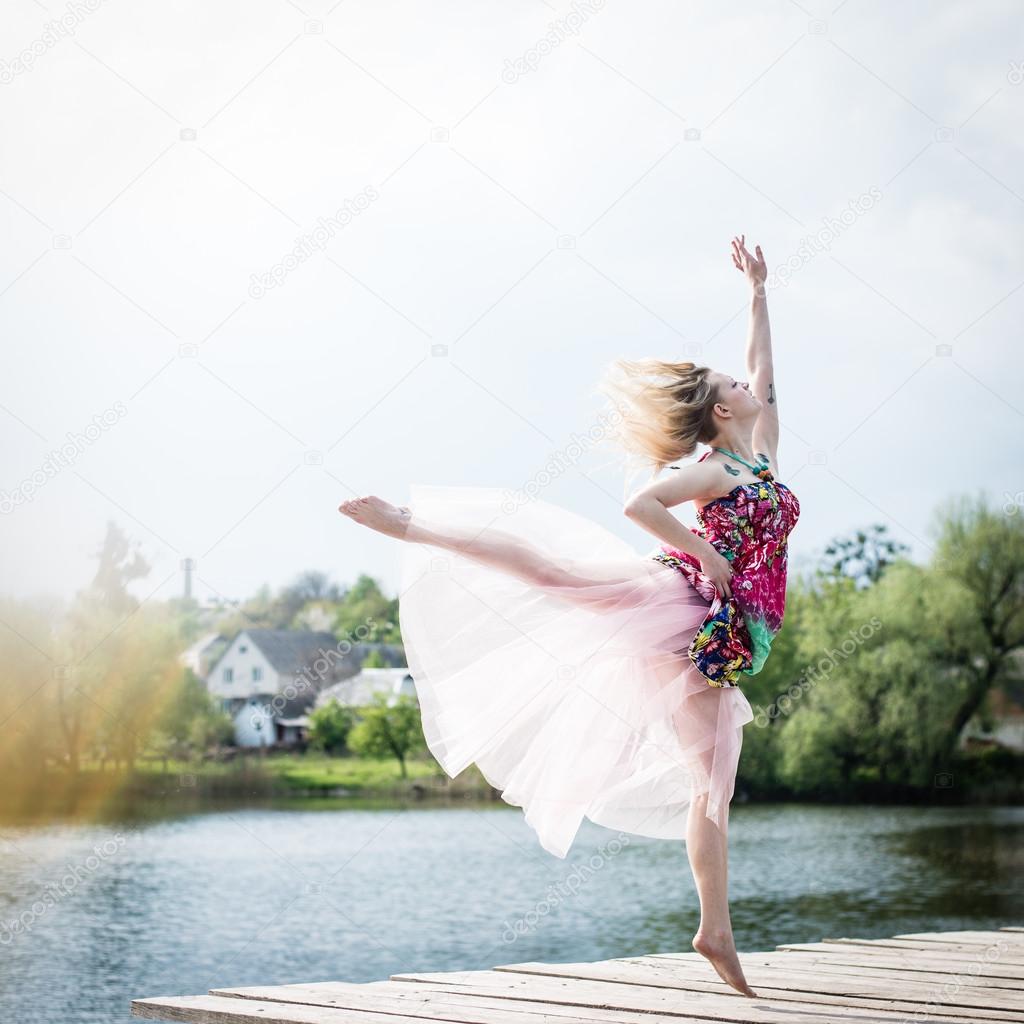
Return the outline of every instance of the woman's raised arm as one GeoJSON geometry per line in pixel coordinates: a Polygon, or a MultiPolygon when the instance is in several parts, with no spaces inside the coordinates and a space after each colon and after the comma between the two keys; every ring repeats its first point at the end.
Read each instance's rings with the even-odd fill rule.
{"type": "Polygon", "coordinates": [[[770,328],[765,287],[767,268],[760,245],[755,246],[755,256],[745,248],[745,235],[732,240],[732,256],[734,264],[744,274],[751,286],[751,301],[746,356],[746,367],[752,393],[762,402],[762,408],[752,432],[752,447],[755,454],[764,453],[770,458],[774,474],[779,476],[777,453],[779,437],[779,425],[770,328]]]}

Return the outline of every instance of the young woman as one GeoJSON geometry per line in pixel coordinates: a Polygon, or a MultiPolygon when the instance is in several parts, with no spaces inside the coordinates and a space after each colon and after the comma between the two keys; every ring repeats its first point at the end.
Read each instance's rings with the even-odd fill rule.
{"type": "Polygon", "coordinates": [[[507,802],[520,807],[546,850],[565,858],[583,818],[625,833],[684,840],[700,901],[701,920],[692,944],[738,992],[753,996],[736,955],[727,900],[727,824],[744,727],[754,716],[738,682],[761,670],[784,611],[788,536],[800,514],[797,498],[777,477],[778,418],[765,290],[766,265],[759,245],[751,256],[742,236],[732,241],[732,259],[753,289],[746,359],[749,382],[692,362],[616,361],[602,385],[616,407],[615,439],[654,467],[654,479],[629,497],[624,512],[663,543],[644,555],[595,522],[559,506],[496,488],[413,485],[410,506],[396,507],[374,496],[345,501],[338,509],[357,523],[401,540],[400,624],[429,748],[451,778],[474,762],[507,802]],[[668,510],[693,500],[700,528],[687,528],[668,510]],[[661,469],[692,454],[699,442],[710,446],[698,461],[659,479],[661,469]]]}

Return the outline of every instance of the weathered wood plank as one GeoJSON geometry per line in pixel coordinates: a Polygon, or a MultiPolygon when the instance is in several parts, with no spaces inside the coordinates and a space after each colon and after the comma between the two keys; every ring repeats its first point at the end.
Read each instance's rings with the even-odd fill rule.
{"type": "MultiPolygon", "coordinates": [[[[426,1019],[473,1023],[485,1020],[490,1024],[517,1024],[526,1020],[530,1024],[586,1024],[593,1021],[596,1010],[580,1006],[574,1000],[562,1005],[525,998],[513,1000],[465,986],[443,987],[396,981],[387,983],[392,989],[363,993],[356,991],[359,987],[336,983],[241,989],[216,990],[216,995],[250,999],[270,998],[277,1002],[294,1001],[311,1005],[361,1009],[369,1007],[426,1019]]],[[[631,1021],[635,1019],[630,1013],[609,1006],[601,1009],[605,1021],[631,1021]]],[[[694,1024],[707,1018],[674,1015],[675,1024],[694,1024]]]]}
{"type": "Polygon", "coordinates": [[[282,1003],[271,1001],[244,1000],[204,995],[181,997],[157,997],[133,1000],[131,1006],[132,1015],[142,1018],[186,1022],[190,1024],[293,1024],[423,1024],[422,1018],[383,1013],[282,1003]]]}
{"type": "Polygon", "coordinates": [[[915,940],[927,942],[951,942],[986,945],[1000,941],[1008,942],[1018,947],[1024,947],[1024,929],[1007,928],[995,931],[958,931],[923,933],[909,933],[894,935],[893,939],[915,940]],[[1012,933],[1019,932],[1023,934],[1016,935],[1012,933]]]}
{"type": "MultiPolygon", "coordinates": [[[[750,999],[738,995],[650,986],[634,983],[505,973],[506,981],[497,981],[493,972],[472,972],[473,978],[466,977],[469,972],[459,972],[459,982],[470,982],[482,991],[502,994],[507,998],[586,1006],[588,1014],[597,1014],[609,1008],[644,1014],[643,1021],[650,1021],[649,1015],[667,1012],[746,1024],[781,1024],[797,1020],[819,1024],[862,1024],[866,1021],[898,1023],[908,1021],[908,1012],[820,1003],[816,1005],[780,998],[776,994],[750,999]]],[[[446,987],[445,974],[401,976],[411,982],[423,984],[432,981],[440,990],[446,987]]],[[[912,1012],[915,1020],[923,1018],[922,1005],[918,1004],[912,1012]]],[[[986,1020],[982,1010],[973,1020],[986,1020]]]]}
{"type": "MultiPolygon", "coordinates": [[[[800,968],[774,961],[764,963],[747,960],[743,962],[747,980],[760,996],[804,1002],[819,1002],[868,1008],[891,1008],[910,1015],[918,1014],[926,1004],[939,1004],[940,1016],[929,1016],[933,1020],[951,1019],[1020,1021],[1024,1012],[1024,993],[1011,999],[1011,1007],[1001,1008],[1003,1000],[994,1000],[989,989],[961,986],[953,1003],[943,1003],[939,984],[922,981],[905,981],[906,975],[894,972],[890,978],[875,971],[869,978],[830,964],[827,969],[817,965],[800,968]]],[[[713,984],[698,965],[678,965],[651,957],[657,971],[666,973],[666,982],[686,988],[713,984]]],[[[635,958],[645,963],[649,958],[635,958]]],[[[725,983],[717,982],[724,991],[725,983]]]]}
{"type": "Polygon", "coordinates": [[[1003,940],[985,944],[977,944],[950,942],[921,942],[914,940],[892,938],[888,939],[844,939],[824,940],[830,944],[857,946],[915,951],[926,956],[938,951],[968,959],[979,958],[979,962],[985,962],[980,958],[985,957],[988,961],[1024,967],[1024,944],[1015,947],[1003,940]]]}
{"type": "MultiPolygon", "coordinates": [[[[792,1013],[806,1014],[810,1006],[833,1009],[837,1012],[875,1010],[897,1015],[900,1019],[921,1014],[928,1007],[930,1021],[1020,1021],[1024,1012],[1024,999],[1017,1009],[1004,1010],[975,1007],[952,1008],[935,1005],[934,991],[923,992],[920,999],[889,997],[865,983],[857,984],[856,979],[842,978],[829,989],[828,979],[821,983],[809,975],[813,987],[801,991],[798,982],[788,982],[780,972],[772,976],[751,969],[745,974],[760,999],[770,999],[773,1007],[792,1013]]],[[[542,986],[536,978],[524,977],[515,982],[507,982],[504,990],[513,996],[518,990],[533,997],[562,998],[568,993],[574,1002],[579,1002],[583,992],[594,991],[586,1000],[592,1006],[595,998],[606,1002],[611,999],[606,986],[626,983],[632,987],[624,993],[614,995],[615,1005],[632,1007],[639,997],[639,1009],[646,1010],[666,999],[665,994],[649,993],[646,989],[666,988],[690,993],[698,1010],[717,1010],[720,1005],[708,997],[710,992],[733,1000],[736,994],[715,975],[715,982],[707,978],[667,977],[658,980],[655,974],[655,980],[647,987],[636,981],[622,982],[599,980],[600,988],[583,987],[593,979],[581,979],[569,989],[562,983],[555,987],[545,987],[560,979],[550,975],[542,986]]],[[[478,983],[483,989],[494,990],[494,983],[481,979],[478,983]]],[[[900,994],[897,986],[893,985],[893,996],[900,994]]],[[[986,993],[976,992],[980,1002],[986,993]]]]}
{"type": "MultiPolygon", "coordinates": [[[[781,951],[773,954],[759,954],[765,960],[754,959],[753,963],[779,963],[801,968],[832,972],[849,976],[874,979],[888,977],[909,985],[918,982],[928,982],[935,985],[946,986],[955,983],[962,987],[970,976],[964,972],[958,974],[943,967],[924,968],[914,965],[908,969],[903,963],[872,955],[863,956],[795,951],[781,951]],[[789,957],[793,959],[777,961],[775,957],[789,957]]],[[[981,986],[987,991],[1005,991],[1020,992],[1022,988],[1019,982],[1012,979],[986,977],[975,979],[971,983],[981,986]]],[[[660,959],[673,960],[673,954],[654,954],[660,959]]],[[[741,954],[741,957],[757,957],[758,954],[741,954]]],[[[744,969],[749,961],[743,958],[744,969]]]]}
{"type": "MultiPolygon", "coordinates": [[[[852,995],[856,993],[884,998],[897,996],[921,1006],[935,1000],[948,1006],[951,1002],[972,1010],[1003,1007],[1018,1012],[1024,1011],[1024,994],[1014,989],[1011,995],[1001,992],[997,995],[987,988],[973,986],[966,997],[967,986],[958,987],[955,999],[948,994],[949,975],[934,975],[930,985],[918,983],[914,974],[908,983],[904,972],[894,972],[884,978],[877,977],[875,971],[841,975],[820,971],[815,960],[800,958],[796,964],[784,954],[741,954],[741,961],[751,985],[758,993],[777,998],[778,992],[763,993],[751,979],[752,972],[768,967],[774,972],[755,975],[764,983],[776,982],[800,966],[810,974],[817,970],[821,979],[813,982],[812,992],[833,987],[852,995]]],[[[625,970],[620,960],[587,964],[557,965],[538,963],[502,966],[495,971],[559,978],[580,978],[590,981],[615,982],[692,988],[694,982],[717,977],[709,966],[699,969],[680,966],[678,974],[659,974],[656,967],[648,974],[639,969],[625,970]]],[[[721,982],[721,990],[732,995],[732,990],[721,982]]]]}
{"type": "Polygon", "coordinates": [[[954,974],[965,974],[970,966],[972,976],[996,979],[1000,978],[1024,983],[1024,967],[984,959],[975,954],[967,956],[948,953],[940,949],[924,952],[848,944],[832,943],[798,943],[779,946],[780,951],[810,952],[826,954],[836,958],[859,958],[867,968],[879,962],[888,963],[909,971],[918,970],[954,974]]]}

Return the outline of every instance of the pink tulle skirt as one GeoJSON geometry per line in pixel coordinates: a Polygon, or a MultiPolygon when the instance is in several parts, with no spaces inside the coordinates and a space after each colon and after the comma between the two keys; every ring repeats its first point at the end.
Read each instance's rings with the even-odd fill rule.
{"type": "Polygon", "coordinates": [[[429,543],[400,544],[400,624],[429,749],[450,778],[474,763],[507,803],[522,807],[543,848],[565,858],[584,818],[611,829],[655,838],[684,839],[694,795],[707,793],[706,815],[726,832],[744,726],[754,715],[741,689],[710,686],[685,653],[709,606],[678,571],[640,552],[594,521],[542,500],[520,501],[503,489],[461,486],[413,486],[411,493],[412,522],[440,534],[479,538],[486,546],[486,560],[429,543]]]}

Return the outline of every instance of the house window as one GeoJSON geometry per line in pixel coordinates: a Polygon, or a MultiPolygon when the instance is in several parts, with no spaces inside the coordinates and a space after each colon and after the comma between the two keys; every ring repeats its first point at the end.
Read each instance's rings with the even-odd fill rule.
{"type": "Polygon", "coordinates": [[[239,649],[239,653],[246,653],[248,649],[246,645],[240,645],[239,649]]]}
{"type": "Polygon", "coordinates": [[[262,679],[262,668],[257,666],[252,668],[252,681],[257,682],[262,679]]]}
{"type": "Polygon", "coordinates": [[[229,683],[233,682],[233,669],[229,667],[225,667],[223,670],[223,680],[225,683],[229,683]]]}

